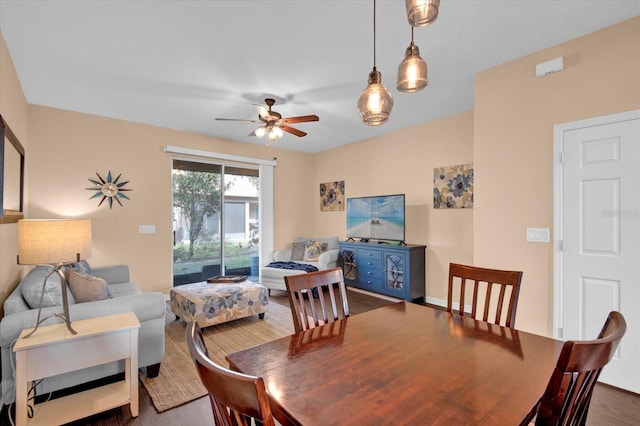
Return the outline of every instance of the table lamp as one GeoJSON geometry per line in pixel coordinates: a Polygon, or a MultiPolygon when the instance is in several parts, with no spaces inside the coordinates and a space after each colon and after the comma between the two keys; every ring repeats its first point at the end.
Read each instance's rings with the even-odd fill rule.
{"type": "Polygon", "coordinates": [[[78,334],[71,326],[69,315],[69,309],[67,293],[67,283],[63,267],[91,256],[91,221],[87,219],[74,220],[58,219],[41,219],[37,220],[18,220],[18,264],[25,265],[43,265],[51,267],[52,271],[45,278],[43,285],[35,328],[25,338],[31,336],[37,329],[40,323],[43,297],[48,279],[52,274],[56,273],[60,276],[63,308],[63,314],[57,313],[56,315],[64,320],[69,331],[73,334],[78,334]]]}

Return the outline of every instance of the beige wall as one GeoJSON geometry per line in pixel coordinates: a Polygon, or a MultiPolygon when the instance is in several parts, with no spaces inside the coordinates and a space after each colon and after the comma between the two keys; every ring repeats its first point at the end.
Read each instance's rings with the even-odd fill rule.
{"type": "Polygon", "coordinates": [[[472,263],[473,209],[433,209],[433,168],[443,166],[473,162],[473,113],[470,111],[418,126],[316,154],[316,173],[314,179],[313,216],[314,228],[319,236],[338,235],[342,240],[346,235],[346,211],[330,212],[320,212],[319,183],[345,180],[346,198],[364,196],[405,193],[406,213],[406,243],[427,245],[426,299],[433,298],[446,301],[446,293],[449,262],[472,263]]]}
{"type": "MultiPolygon", "coordinates": [[[[93,219],[94,249],[92,264],[129,263],[133,278],[145,291],[158,290],[168,292],[171,280],[170,156],[161,151],[164,144],[269,159],[277,156],[275,206],[275,247],[283,247],[298,235],[338,235],[343,239],[346,229],[345,212],[320,212],[318,186],[322,182],[345,180],[347,197],[396,193],[407,194],[407,242],[428,245],[427,297],[444,300],[448,262],[452,261],[525,271],[517,322],[518,328],[551,335],[552,295],[552,245],[525,243],[525,227],[552,227],[552,129],[555,124],[640,108],[640,60],[637,51],[640,17],[483,72],[476,77],[475,110],[314,155],[286,151],[37,106],[28,107],[2,40],[0,46],[0,112],[10,121],[27,149],[28,214],[31,218],[79,215],[93,219]],[[434,167],[474,162],[476,203],[473,210],[434,210],[432,206],[432,175],[434,167]],[[131,180],[131,200],[110,210],[89,199],[88,177],[111,170],[131,180]],[[535,64],[564,55],[565,71],[538,79],[534,76],[535,64]],[[156,224],[156,235],[140,235],[137,231],[140,224],[156,224]]],[[[15,265],[15,225],[0,225],[0,292],[16,284],[18,269],[15,265]]]]}
{"type": "Polygon", "coordinates": [[[162,151],[165,145],[170,145],[263,159],[279,158],[275,173],[276,229],[280,226],[286,229],[304,229],[306,204],[301,205],[295,191],[288,190],[296,182],[301,171],[311,167],[311,156],[269,147],[212,138],[156,127],[44,107],[30,105],[29,110],[31,144],[29,157],[28,176],[32,183],[29,202],[31,218],[68,217],[82,217],[92,219],[93,255],[89,262],[95,266],[119,263],[129,264],[132,278],[143,290],[168,292],[171,287],[172,241],[171,183],[172,156],[162,151]],[[124,207],[115,204],[111,210],[104,203],[100,208],[96,199],[88,200],[93,193],[84,189],[91,185],[87,178],[95,178],[98,171],[103,177],[109,170],[115,175],[122,173],[122,179],[129,180],[130,200],[123,200],[124,207]],[[156,226],[156,234],[138,234],[138,226],[145,224],[156,226]]]}
{"type": "MultiPolygon", "coordinates": [[[[27,111],[27,103],[4,40],[0,33],[0,113],[27,152],[29,145],[27,111]]],[[[0,224],[0,312],[2,312],[1,304],[23,276],[26,268],[18,266],[16,261],[17,249],[17,224],[0,224]]]]}
{"type": "Polygon", "coordinates": [[[552,167],[553,125],[640,108],[640,54],[638,49],[640,38],[640,16],[619,24],[486,71],[475,77],[474,150],[476,202],[474,210],[474,263],[499,268],[524,270],[516,325],[519,329],[552,335],[553,273],[552,245],[525,242],[526,227],[553,228],[553,172],[552,167]],[[535,65],[560,56],[564,57],[564,71],[541,78],[535,78],[535,65]]]}

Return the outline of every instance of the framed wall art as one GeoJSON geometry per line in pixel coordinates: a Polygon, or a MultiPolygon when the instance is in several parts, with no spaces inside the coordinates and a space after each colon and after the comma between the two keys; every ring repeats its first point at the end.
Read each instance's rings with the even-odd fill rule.
{"type": "Polygon", "coordinates": [[[344,181],[333,181],[335,182],[320,183],[320,207],[321,211],[343,211],[345,203],[345,185],[344,181]]]}
{"type": "Polygon", "coordinates": [[[23,218],[24,194],[25,150],[9,126],[0,114],[0,223],[14,223],[23,218]]]}
{"type": "Polygon", "coordinates": [[[434,174],[433,181],[434,185],[433,192],[433,197],[434,209],[465,208],[473,208],[474,196],[473,192],[474,186],[474,174],[473,163],[459,165],[449,166],[434,168],[434,174]]]}

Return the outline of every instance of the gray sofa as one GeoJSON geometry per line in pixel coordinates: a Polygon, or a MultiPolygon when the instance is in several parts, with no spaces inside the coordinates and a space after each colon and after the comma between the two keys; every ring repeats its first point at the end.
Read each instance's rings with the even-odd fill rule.
{"type": "MultiPolygon", "coordinates": [[[[134,311],[141,325],[139,332],[139,368],[145,368],[148,377],[153,377],[158,374],[165,348],[165,301],[162,293],[156,292],[143,294],[137,286],[129,281],[129,270],[127,265],[112,266],[91,268],[90,274],[106,281],[111,298],[81,303],[76,303],[69,290],[69,313],[72,326],[74,321],[134,311]]],[[[4,302],[4,316],[0,322],[0,354],[2,370],[1,385],[3,404],[7,405],[15,401],[15,355],[12,348],[21,331],[35,326],[38,309],[29,307],[34,305],[33,297],[28,292],[30,288],[37,288],[39,298],[44,280],[51,269],[43,266],[38,266],[30,271],[4,302]]],[[[122,360],[43,379],[36,387],[37,396],[118,374],[124,371],[124,361],[122,360]]],[[[55,306],[57,296],[62,296],[59,285],[60,279],[56,273],[47,279],[48,289],[43,306],[51,305],[42,309],[41,318],[45,319],[40,326],[63,322],[54,314],[62,311],[61,306],[55,306]],[[57,295],[48,294],[49,289],[57,291],[57,295]]]]}

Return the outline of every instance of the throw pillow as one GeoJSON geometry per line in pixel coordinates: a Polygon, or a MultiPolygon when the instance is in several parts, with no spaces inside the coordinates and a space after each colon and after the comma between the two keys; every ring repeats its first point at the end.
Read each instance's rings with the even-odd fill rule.
{"type": "Polygon", "coordinates": [[[86,260],[81,260],[78,262],[76,262],[69,265],[70,269],[74,271],[76,271],[82,274],[91,276],[92,272],[91,268],[89,264],[86,260]]]}
{"type": "Polygon", "coordinates": [[[319,256],[325,251],[327,247],[327,243],[319,241],[307,241],[303,258],[303,261],[308,262],[313,262],[318,261],[319,256]]]}
{"type": "Polygon", "coordinates": [[[87,275],[74,271],[69,271],[68,281],[70,289],[76,301],[80,303],[107,299],[112,297],[111,296],[108,285],[104,279],[87,275]]]}
{"type": "MultiPolygon", "coordinates": [[[[37,309],[40,305],[40,301],[43,290],[44,283],[44,295],[42,298],[42,308],[57,306],[62,306],[62,295],[60,277],[58,273],[52,273],[52,267],[44,266],[37,266],[30,271],[23,279],[20,285],[23,298],[27,304],[32,309],[37,309]]],[[[67,288],[67,296],[69,304],[76,303],[72,294],[67,288]]]]}
{"type": "Polygon", "coordinates": [[[303,260],[305,252],[306,244],[305,242],[293,242],[292,245],[292,251],[291,260],[294,261],[299,261],[303,260]]]}

